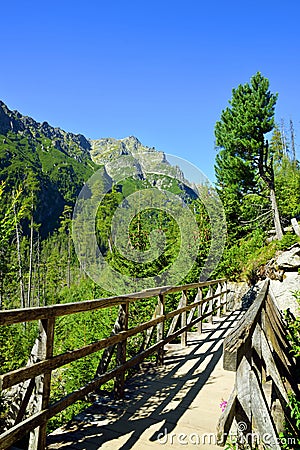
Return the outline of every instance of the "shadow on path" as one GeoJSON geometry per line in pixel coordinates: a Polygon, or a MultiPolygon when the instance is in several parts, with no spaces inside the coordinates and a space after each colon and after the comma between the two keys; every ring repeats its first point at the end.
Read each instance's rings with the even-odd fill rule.
{"type": "MultiPolygon", "coordinates": [[[[150,442],[157,441],[158,437],[172,432],[187,409],[192,409],[191,405],[205,384],[214,383],[214,379],[211,375],[222,355],[222,346],[224,337],[234,326],[243,313],[238,310],[220,319],[200,335],[193,333],[188,333],[188,346],[183,349],[178,344],[168,345],[171,351],[166,353],[164,368],[158,368],[151,364],[126,382],[125,398],[119,401],[106,398],[101,398],[76,418],[62,430],[58,430],[49,437],[50,448],[91,449],[101,448],[101,445],[122,436],[122,443],[128,434],[129,435],[125,443],[121,444],[120,450],[130,450],[145,431],[155,424],[160,427],[148,438],[150,442]]],[[[117,449],[116,442],[112,442],[111,448],[117,449]]]]}

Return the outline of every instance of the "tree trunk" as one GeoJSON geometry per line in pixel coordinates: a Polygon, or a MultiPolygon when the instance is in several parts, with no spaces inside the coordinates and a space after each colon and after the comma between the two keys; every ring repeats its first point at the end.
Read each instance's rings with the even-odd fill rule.
{"type": "Polygon", "coordinates": [[[283,236],[283,233],[280,221],[280,218],[277,204],[275,192],[274,188],[270,188],[270,198],[272,207],[273,217],[276,234],[276,238],[279,240],[281,240],[283,236]]]}
{"type": "Polygon", "coordinates": [[[275,192],[275,186],[274,177],[273,162],[271,157],[270,163],[268,164],[269,155],[269,151],[268,140],[264,144],[264,139],[262,135],[261,139],[262,145],[260,149],[259,156],[258,164],[259,174],[268,186],[270,193],[270,197],[272,210],[275,229],[277,239],[281,240],[283,236],[283,232],[282,230],[275,192]]]}
{"type": "Polygon", "coordinates": [[[71,282],[71,241],[70,230],[68,230],[68,237],[67,235],[68,243],[68,253],[67,270],[67,287],[70,288],[71,282]]]}
{"type": "Polygon", "coordinates": [[[20,239],[18,222],[17,217],[16,206],[14,203],[13,210],[14,208],[15,226],[16,235],[17,249],[18,262],[19,270],[19,274],[20,292],[20,296],[21,308],[25,308],[25,295],[23,279],[22,262],[21,258],[20,239]]]}
{"type": "Polygon", "coordinates": [[[40,282],[41,282],[40,277],[40,235],[38,231],[38,233],[37,240],[38,238],[37,245],[38,245],[37,250],[37,306],[40,306],[41,289],[40,282]]]}
{"type": "MultiPolygon", "coordinates": [[[[33,222],[33,210],[32,211],[30,227],[30,246],[29,263],[28,282],[27,302],[27,306],[30,307],[31,305],[31,298],[32,284],[32,280],[33,252],[33,235],[34,231],[33,222]]],[[[33,209],[33,205],[32,204],[32,209],[33,209]]]]}

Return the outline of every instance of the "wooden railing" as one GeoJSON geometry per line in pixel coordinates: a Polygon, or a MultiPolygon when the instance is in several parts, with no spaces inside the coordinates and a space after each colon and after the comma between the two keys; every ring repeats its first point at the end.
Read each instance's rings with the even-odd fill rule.
{"type": "MultiPolygon", "coordinates": [[[[233,436],[235,441],[239,441],[242,448],[266,448],[281,450],[279,434],[285,421],[289,421],[290,416],[288,392],[297,393],[298,388],[293,379],[293,373],[295,366],[290,350],[290,345],[286,338],[286,330],[283,319],[269,290],[269,280],[266,280],[255,301],[235,328],[225,339],[223,344],[224,352],[223,361],[224,369],[236,372],[235,385],[226,407],[218,423],[218,445],[225,445],[226,439],[233,436]]],[[[289,422],[289,426],[293,427],[293,423],[289,422]]]]}
{"type": "Polygon", "coordinates": [[[13,426],[0,436],[0,450],[7,449],[30,432],[28,448],[43,450],[46,445],[46,428],[48,420],[75,402],[84,398],[109,380],[115,379],[115,392],[117,397],[123,396],[125,375],[127,370],[137,365],[150,355],[157,354],[157,364],[163,364],[164,345],[181,335],[182,346],[186,345],[187,331],[196,325],[198,331],[202,332],[202,322],[206,317],[212,320],[212,316],[226,309],[227,287],[225,278],[211,281],[178,286],[173,286],[151,289],[132,294],[82,302],[56,305],[43,307],[0,311],[0,325],[9,325],[32,321],[39,321],[39,335],[35,345],[34,357],[28,365],[0,376],[0,386],[2,391],[8,390],[14,386],[26,383],[22,398],[13,426]],[[53,356],[55,325],[56,318],[72,314],[112,307],[119,305],[119,314],[112,334],[106,338],[69,352],[53,356]],[[72,362],[104,349],[95,379],[65,397],[50,405],[51,377],[52,371],[72,362]],[[131,302],[141,302],[152,297],[158,297],[156,309],[151,320],[128,329],[129,310],[131,302]],[[128,360],[126,356],[126,346],[128,338],[145,331],[146,336],[139,352],[128,360]],[[165,295],[181,292],[181,298],[177,309],[165,312],[165,295]],[[34,413],[28,417],[28,408],[34,392],[37,399],[34,413]],[[116,347],[116,366],[108,371],[108,367],[112,353],[116,347]],[[154,344],[152,335],[156,328],[156,337],[154,344]]]}

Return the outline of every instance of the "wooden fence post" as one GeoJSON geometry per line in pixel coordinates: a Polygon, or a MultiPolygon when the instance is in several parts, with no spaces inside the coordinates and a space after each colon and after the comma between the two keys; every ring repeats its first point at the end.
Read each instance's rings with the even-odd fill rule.
{"type": "Polygon", "coordinates": [[[216,289],[216,294],[219,294],[216,301],[217,301],[217,317],[220,318],[221,316],[221,297],[222,287],[220,283],[218,283],[217,290],[216,289]]]}
{"type": "MultiPolygon", "coordinates": [[[[200,320],[197,324],[197,330],[198,334],[201,334],[202,332],[202,320],[200,320]]],[[[201,305],[198,305],[198,318],[202,316],[203,310],[203,304],[199,304],[201,305]]],[[[201,301],[203,296],[201,287],[200,289],[199,287],[198,290],[197,301],[201,301]]]]}
{"type": "MultiPolygon", "coordinates": [[[[165,311],[164,304],[164,296],[163,294],[159,294],[158,299],[157,312],[158,310],[158,316],[160,316],[164,315],[165,311]]],[[[164,336],[164,321],[157,324],[157,343],[163,340],[164,336]]],[[[158,349],[157,356],[157,365],[163,365],[164,361],[164,347],[162,346],[158,349]]]]}
{"type": "MultiPolygon", "coordinates": [[[[120,305],[119,314],[118,319],[119,331],[124,331],[128,329],[128,323],[129,301],[120,305]]],[[[122,370],[116,377],[114,389],[115,397],[118,399],[122,398],[124,395],[125,371],[126,370],[122,370]]],[[[120,366],[126,362],[126,356],[127,338],[117,344],[116,361],[117,366],[120,366]]]]}
{"type": "MultiPolygon", "coordinates": [[[[185,327],[187,324],[187,314],[185,310],[182,314],[181,312],[181,328],[185,327]]],[[[184,347],[187,345],[187,331],[185,330],[181,335],[181,346],[184,347]]],[[[187,292],[188,291],[184,290],[182,292],[182,307],[188,306],[187,305],[187,292]]]]}
{"type": "MultiPolygon", "coordinates": [[[[39,332],[37,352],[37,356],[39,360],[48,359],[53,356],[54,334],[55,318],[45,319],[39,321],[39,332]]],[[[49,404],[51,381],[51,370],[43,375],[36,377],[35,382],[35,386],[37,403],[35,408],[37,412],[46,409],[49,404]]],[[[46,446],[46,431],[47,423],[45,423],[33,430],[30,434],[28,448],[30,450],[43,450],[46,446]]]]}
{"type": "MultiPolygon", "coordinates": [[[[212,313],[208,316],[208,320],[212,325],[213,321],[212,312],[213,307],[213,303],[214,299],[212,299],[208,301],[207,313],[212,313]]],[[[208,298],[212,296],[213,296],[213,290],[211,285],[210,284],[206,297],[204,298],[208,298]]]]}
{"type": "Polygon", "coordinates": [[[223,285],[223,288],[225,292],[223,295],[224,302],[223,303],[223,313],[225,314],[227,311],[227,280],[226,280],[223,285]]]}

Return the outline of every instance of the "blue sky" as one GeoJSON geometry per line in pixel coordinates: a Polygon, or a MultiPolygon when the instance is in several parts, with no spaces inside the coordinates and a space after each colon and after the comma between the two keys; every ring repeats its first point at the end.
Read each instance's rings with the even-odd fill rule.
{"type": "Polygon", "coordinates": [[[276,111],[277,121],[283,118],[287,126],[291,117],[294,122],[298,154],[300,142],[299,86],[300,74],[300,35],[299,31],[300,3],[296,0],[283,3],[278,1],[212,1],[205,3],[199,0],[103,1],[59,1],[44,2],[15,0],[1,4],[1,44],[0,97],[8,106],[36,119],[91,138],[137,136],[143,144],[184,158],[194,164],[213,180],[213,166],[216,153],[214,146],[214,126],[231,95],[232,88],[249,80],[258,70],[270,80],[271,91],[279,93],[276,111]]]}

